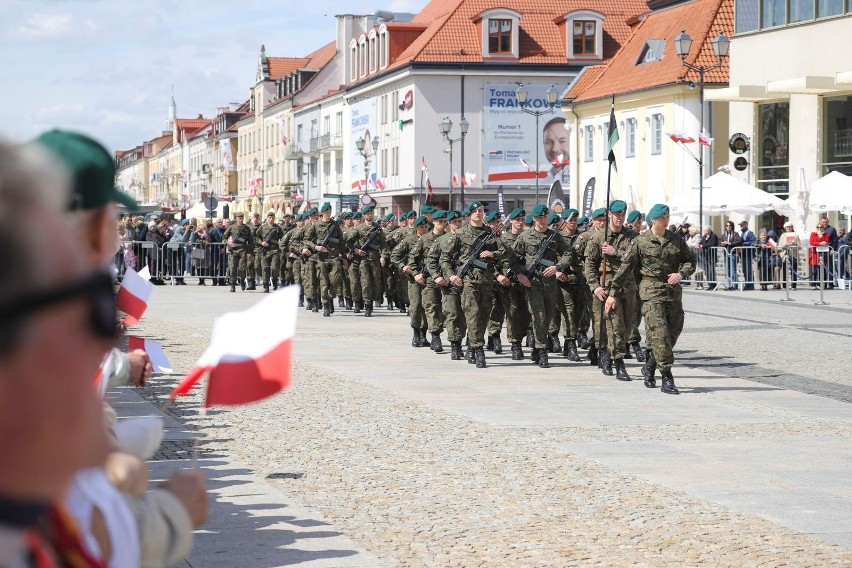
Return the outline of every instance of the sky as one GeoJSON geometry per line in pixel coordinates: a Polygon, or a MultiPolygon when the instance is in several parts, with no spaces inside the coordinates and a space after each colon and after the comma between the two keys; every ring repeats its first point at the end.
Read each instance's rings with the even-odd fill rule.
{"type": "Polygon", "coordinates": [[[336,14],[350,13],[365,14],[380,10],[417,13],[428,0],[345,0],[297,1],[241,0],[237,2],[214,0],[3,0],[0,4],[0,71],[2,75],[0,140],[24,141],[55,127],[79,130],[96,137],[111,150],[128,150],[159,135],[165,124],[173,85],[178,118],[213,117],[218,107],[246,100],[254,81],[261,43],[269,56],[302,57],[336,38],[336,14]]]}

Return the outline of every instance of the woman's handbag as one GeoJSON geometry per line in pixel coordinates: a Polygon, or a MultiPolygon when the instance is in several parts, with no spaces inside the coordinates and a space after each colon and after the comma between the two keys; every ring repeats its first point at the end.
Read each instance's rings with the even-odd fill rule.
{"type": "Polygon", "coordinates": [[[195,260],[205,260],[205,252],[204,247],[200,246],[194,246],[191,251],[191,258],[195,260]]]}

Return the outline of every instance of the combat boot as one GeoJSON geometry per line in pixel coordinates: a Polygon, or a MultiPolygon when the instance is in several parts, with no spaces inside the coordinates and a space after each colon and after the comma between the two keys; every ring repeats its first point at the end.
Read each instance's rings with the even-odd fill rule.
{"type": "Polygon", "coordinates": [[[313,299],[311,298],[307,298],[305,303],[305,307],[306,311],[311,311],[313,306],[313,299]]]}
{"type": "Polygon", "coordinates": [[[420,332],[419,328],[412,328],[413,330],[413,335],[411,343],[412,348],[413,347],[419,347],[420,345],[420,332]]]}
{"type": "Polygon", "coordinates": [[[322,307],[320,302],[318,302],[315,298],[313,301],[312,299],[312,304],[311,311],[314,313],[318,313],[320,307],[322,307]]]}
{"type": "Polygon", "coordinates": [[[323,306],[323,317],[330,317],[331,313],[328,303],[323,306]]]}
{"type": "Polygon", "coordinates": [[[511,342],[511,360],[523,360],[524,356],[520,342],[511,342]]]}
{"type": "Polygon", "coordinates": [[[363,300],[354,300],[354,304],[353,313],[358,314],[360,314],[362,309],[363,304],[363,300]]]}
{"type": "Polygon", "coordinates": [[[478,368],[484,368],[487,366],[485,356],[485,352],[484,348],[480,346],[480,347],[475,349],[475,366],[478,368]]]}
{"type": "Polygon", "coordinates": [[[592,366],[599,366],[599,361],[598,350],[594,345],[590,345],[588,353],[589,363],[592,366]]]}
{"type": "Polygon", "coordinates": [[[351,298],[347,297],[345,299],[345,308],[351,310],[353,307],[353,302],[351,298]]]}
{"type": "Polygon", "coordinates": [[[656,388],[655,371],[656,373],[656,362],[652,351],[650,349],[646,351],[645,362],[641,371],[644,378],[644,385],[648,388],[656,388]]]}
{"type": "Polygon", "coordinates": [[[489,351],[493,351],[494,349],[494,340],[492,336],[488,336],[485,349],[489,351]]]}
{"type": "Polygon", "coordinates": [[[629,375],[626,369],[625,364],[623,359],[619,359],[614,361],[615,368],[616,372],[616,378],[621,381],[631,381],[632,379],[629,375]]]}
{"type": "Polygon", "coordinates": [[[624,355],[624,359],[632,359],[633,355],[631,351],[630,345],[629,344],[625,346],[624,355]]]}
{"type": "Polygon", "coordinates": [[[254,279],[249,279],[248,284],[247,290],[252,291],[256,290],[256,286],[255,281],[254,279]]]}
{"type": "Polygon", "coordinates": [[[334,301],[333,303],[333,298],[330,298],[328,302],[327,302],[330,313],[332,314],[335,312],[334,301]]]}
{"type": "Polygon", "coordinates": [[[302,292],[300,292],[299,296],[298,307],[304,307],[304,293],[302,292]]]}
{"type": "Polygon", "coordinates": [[[428,338],[427,340],[427,328],[420,328],[420,347],[430,347],[431,343],[430,342],[428,338]]]}
{"type": "Polygon", "coordinates": [[[613,376],[612,361],[611,356],[608,349],[601,349],[599,354],[600,362],[600,367],[604,375],[609,376],[613,376]]]}
{"type": "Polygon", "coordinates": [[[561,345],[558,336],[558,332],[555,334],[549,334],[548,339],[548,351],[551,353],[559,353],[561,349],[561,345]]]}
{"type": "Polygon", "coordinates": [[[230,292],[234,293],[235,291],[236,285],[232,283],[230,286],[230,292]]]}
{"type": "Polygon", "coordinates": [[[679,390],[676,388],[672,374],[670,370],[665,371],[661,371],[662,383],[661,392],[668,394],[679,394],[679,390]]]}
{"type": "Polygon", "coordinates": [[[540,357],[541,351],[545,351],[538,348],[533,347],[531,353],[531,362],[536,365],[538,364],[540,357]]]}
{"type": "Polygon", "coordinates": [[[460,341],[450,341],[451,349],[450,360],[462,360],[462,351],[460,341]]]}
{"type": "Polygon", "coordinates": [[[434,352],[439,353],[443,352],[443,347],[442,342],[440,337],[440,333],[432,333],[432,337],[430,347],[434,352]]]}
{"type": "Polygon", "coordinates": [[[399,311],[400,313],[404,314],[408,314],[409,312],[408,308],[405,303],[398,305],[399,311]]]}
{"type": "Polygon", "coordinates": [[[263,287],[263,292],[265,293],[269,293],[270,291],[270,287],[268,282],[264,282],[263,287]]]}
{"type": "Polygon", "coordinates": [[[240,278],[240,286],[242,291],[245,291],[246,289],[246,282],[244,278],[240,278]]]}
{"type": "Polygon", "coordinates": [[[393,311],[394,309],[394,301],[388,297],[387,302],[387,310],[389,311],[393,311]]]}
{"type": "Polygon", "coordinates": [[[365,305],[365,317],[372,317],[373,307],[373,303],[372,301],[368,301],[365,305]]]}
{"type": "Polygon", "coordinates": [[[645,361],[645,353],[641,348],[638,342],[634,342],[629,346],[632,351],[637,362],[644,363],[645,361]]]}
{"type": "Polygon", "coordinates": [[[272,287],[273,291],[278,290],[279,286],[279,279],[277,278],[273,278],[272,281],[272,287]]]}
{"type": "Polygon", "coordinates": [[[343,297],[344,296],[340,295],[338,297],[338,307],[343,308],[347,307],[343,297]]]}
{"type": "Polygon", "coordinates": [[[466,359],[469,364],[475,364],[476,362],[476,349],[473,348],[469,346],[467,349],[466,355],[466,359]]]}
{"type": "Polygon", "coordinates": [[[584,333],[579,333],[577,336],[577,344],[580,349],[590,349],[591,343],[586,334],[584,333]]]}
{"type": "Polygon", "coordinates": [[[527,332],[525,342],[525,346],[528,347],[533,347],[534,343],[534,341],[533,334],[531,329],[530,328],[527,332]]]}
{"type": "Polygon", "coordinates": [[[542,349],[539,354],[538,362],[539,368],[550,368],[548,360],[548,350],[542,349]]]}
{"type": "Polygon", "coordinates": [[[502,343],[499,335],[495,335],[492,339],[493,339],[493,350],[496,355],[502,354],[502,343]]]}
{"type": "Polygon", "coordinates": [[[570,360],[576,362],[581,360],[577,351],[575,340],[566,338],[564,341],[563,355],[570,360]]]}

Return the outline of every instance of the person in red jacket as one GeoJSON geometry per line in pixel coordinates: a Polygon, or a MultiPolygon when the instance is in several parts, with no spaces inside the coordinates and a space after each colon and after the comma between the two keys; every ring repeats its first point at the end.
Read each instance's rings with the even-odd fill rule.
{"type": "Polygon", "coordinates": [[[823,228],[822,223],[818,223],[815,231],[810,234],[809,264],[811,269],[811,278],[812,282],[811,287],[817,289],[820,287],[819,282],[824,282],[827,278],[828,252],[818,252],[817,247],[828,247],[830,242],[830,235],[823,228]]]}

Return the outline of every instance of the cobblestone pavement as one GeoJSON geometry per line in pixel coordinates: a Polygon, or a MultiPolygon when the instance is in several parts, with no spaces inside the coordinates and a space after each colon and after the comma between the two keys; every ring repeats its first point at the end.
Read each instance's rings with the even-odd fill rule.
{"type": "MultiPolygon", "coordinates": [[[[799,442],[813,436],[828,441],[852,439],[852,426],[844,405],[834,414],[804,413],[792,407],[810,399],[797,393],[794,405],[777,389],[754,393],[697,386],[692,390],[701,398],[665,397],[634,384],[637,405],[652,413],[648,422],[603,421],[578,411],[569,425],[499,425],[454,411],[445,404],[431,404],[408,394],[420,388],[426,397],[448,392],[477,375],[466,365],[408,347],[407,320],[382,313],[370,323],[372,333],[359,335],[358,347],[346,342],[333,351],[315,345],[366,327],[364,319],[338,313],[331,320],[301,313],[293,385],[288,391],[256,405],[212,411],[204,418],[197,416],[200,390],[172,407],[168,412],[204,432],[204,450],[232,456],[262,476],[279,492],[295,497],[390,566],[852,566],[852,551],[779,524],[760,514],[746,513],[680,490],[677,483],[661,483],[580,453],[588,444],[624,451],[661,440],[686,443],[699,455],[703,445],[729,445],[733,452],[742,443],[799,442]],[[716,420],[666,420],[665,404],[713,406],[728,413],[716,420]],[[375,385],[387,366],[421,381],[407,391],[375,385]],[[325,349],[331,358],[348,359],[351,372],[340,364],[324,365],[315,355],[325,349]],[[748,419],[727,420],[736,413],[748,419]]],[[[209,342],[209,308],[222,297],[207,293],[181,308],[180,290],[163,291],[163,310],[154,309],[137,332],[161,339],[176,371],[185,372],[209,342]]],[[[696,365],[720,355],[758,370],[768,365],[806,377],[820,374],[800,363],[741,354],[743,335],[706,331],[728,309],[742,317],[766,317],[774,311],[768,306],[730,306],[724,298],[713,299],[720,307],[702,298],[700,308],[709,315],[687,314],[686,350],[695,349],[696,365]],[[712,349],[696,349],[712,338],[712,349]],[[694,323],[706,328],[692,332],[694,323]]],[[[628,409],[597,395],[601,376],[587,367],[562,380],[558,367],[547,383],[530,381],[530,389],[561,388],[580,406],[594,402],[615,416],[628,409]]],[[[158,376],[142,395],[161,403],[176,379],[158,376]]],[[[487,373],[520,380],[540,371],[521,372],[492,359],[487,373]]],[[[236,309],[255,299],[247,294],[227,297],[220,309],[236,309]]],[[[837,531],[852,532],[852,522],[847,513],[837,531]]],[[[655,469],[678,469],[679,463],[653,462],[655,469]]],[[[849,381],[825,378],[829,384],[842,389],[849,381]]],[[[778,342],[779,330],[765,329],[771,342],[778,342]]],[[[709,480],[715,476],[712,470],[698,474],[709,480]]],[[[806,353],[805,357],[824,363],[826,359],[806,353]]]]}

